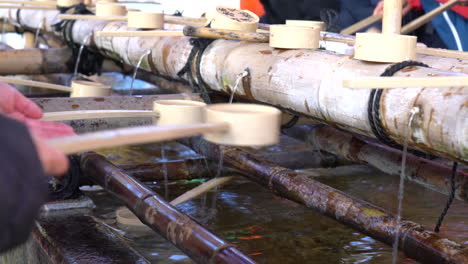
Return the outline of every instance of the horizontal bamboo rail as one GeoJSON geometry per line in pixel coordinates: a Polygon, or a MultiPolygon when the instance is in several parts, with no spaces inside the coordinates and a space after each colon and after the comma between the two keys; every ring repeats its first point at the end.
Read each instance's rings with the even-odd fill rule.
{"type": "MultiPolygon", "coordinates": [[[[286,108],[300,114],[318,119],[367,136],[373,136],[367,114],[367,108],[370,90],[366,89],[355,90],[343,88],[342,80],[358,77],[375,77],[380,75],[388,65],[358,61],[346,56],[320,50],[287,50],[270,48],[267,44],[217,40],[205,51],[201,63],[201,75],[210,90],[231,94],[240,73],[249,68],[250,75],[242,79],[241,85],[236,91],[236,96],[258,101],[286,108]]],[[[391,138],[402,144],[406,131],[406,126],[412,108],[417,104],[423,111],[413,122],[417,128],[413,128],[414,132],[409,141],[410,146],[442,156],[468,162],[468,123],[464,117],[468,115],[468,106],[466,102],[468,87],[452,89],[447,86],[431,89],[391,89],[384,91],[380,105],[382,125],[391,138]]],[[[97,47],[104,54],[116,59],[122,59],[126,64],[135,65],[142,54],[148,50],[152,51],[151,56],[143,58],[142,69],[175,79],[181,79],[177,74],[185,65],[192,48],[187,37],[157,37],[145,39],[136,38],[95,38],[91,45],[97,47]]],[[[410,67],[394,75],[408,77],[447,76],[459,74],[447,71],[468,72],[465,60],[419,55],[418,60],[428,64],[433,68],[410,67]]],[[[118,21],[77,21],[74,25],[72,34],[75,41],[82,42],[91,32],[106,31],[127,31],[125,24],[118,21]]],[[[39,24],[35,18],[45,16],[49,25],[58,12],[52,11],[21,11],[20,16],[22,24],[33,27],[39,24]]],[[[0,10],[0,16],[5,16],[14,21],[16,18],[14,10],[9,11],[0,10]]],[[[351,39],[340,35],[325,34],[334,38],[351,39]]]]}
{"type": "Polygon", "coordinates": [[[80,156],[83,175],[99,185],[122,201],[144,223],[176,246],[198,263],[247,263],[255,263],[234,247],[216,236],[205,229],[189,217],[182,213],[165,201],[150,189],[144,185],[128,175],[101,156],[94,153],[85,153],[80,156]]]}
{"type": "MultiPolygon", "coordinates": [[[[306,142],[315,147],[339,156],[341,158],[357,163],[368,165],[386,173],[394,175],[400,175],[401,167],[402,152],[379,144],[372,141],[366,141],[359,137],[334,128],[330,126],[312,126],[304,125],[285,130],[285,133],[290,136],[306,142]]],[[[444,194],[449,195],[451,191],[450,181],[451,173],[451,168],[442,165],[432,161],[408,153],[405,174],[406,178],[423,186],[430,189],[444,194]]],[[[459,170],[455,180],[458,187],[455,193],[455,198],[462,201],[468,202],[468,174],[459,170]]]]}
{"type": "MultiPolygon", "coordinates": [[[[353,197],[304,175],[299,175],[293,171],[262,160],[239,149],[225,146],[223,150],[223,162],[227,165],[242,172],[244,176],[264,186],[276,194],[304,205],[336,220],[378,240],[392,246],[397,228],[395,215],[379,207],[353,197]]],[[[399,227],[400,233],[400,248],[407,256],[420,262],[430,264],[453,263],[461,264],[468,262],[468,248],[458,243],[446,239],[418,224],[407,220],[402,220],[399,227]]],[[[214,160],[219,159],[221,152],[221,147],[196,138],[180,141],[208,158],[214,160]]]]}

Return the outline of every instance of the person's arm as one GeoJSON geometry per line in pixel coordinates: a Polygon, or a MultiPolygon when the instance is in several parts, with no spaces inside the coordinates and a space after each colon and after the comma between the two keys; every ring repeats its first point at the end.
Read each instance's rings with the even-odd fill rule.
{"type": "Polygon", "coordinates": [[[4,116],[0,114],[0,224],[0,252],[10,249],[25,241],[28,237],[40,207],[46,201],[47,191],[47,179],[44,173],[36,148],[27,128],[20,123],[4,116]]]}

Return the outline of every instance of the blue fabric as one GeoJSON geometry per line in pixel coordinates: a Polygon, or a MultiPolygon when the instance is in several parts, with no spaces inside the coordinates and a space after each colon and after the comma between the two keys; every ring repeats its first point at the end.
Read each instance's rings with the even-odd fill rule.
{"type": "MultiPolygon", "coordinates": [[[[352,25],[372,15],[374,10],[376,6],[380,0],[340,0],[340,5],[339,26],[343,29],[352,25]]],[[[361,30],[360,32],[366,31],[369,27],[376,26],[380,28],[380,23],[375,23],[375,24],[361,30]]]]}
{"type": "MultiPolygon", "coordinates": [[[[434,18],[431,22],[437,32],[447,47],[452,50],[459,50],[468,51],[468,20],[462,16],[451,10],[445,12],[451,22],[456,33],[452,30],[446,18],[445,19],[443,14],[442,14],[434,18]],[[459,44],[457,44],[456,38],[456,34],[458,34],[459,44]]],[[[440,6],[440,3],[434,0],[420,0],[426,13],[440,6]]]]}

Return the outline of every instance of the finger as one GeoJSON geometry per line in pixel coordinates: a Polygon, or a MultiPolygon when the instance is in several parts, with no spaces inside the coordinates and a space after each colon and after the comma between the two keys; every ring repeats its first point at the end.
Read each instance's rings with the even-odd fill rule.
{"type": "Polygon", "coordinates": [[[45,121],[40,120],[28,119],[27,119],[26,123],[29,129],[33,131],[36,134],[42,137],[47,139],[59,137],[70,136],[75,135],[73,128],[65,124],[45,121]]]}
{"type": "Polygon", "coordinates": [[[22,113],[16,112],[11,112],[13,113],[4,114],[7,116],[20,122],[25,123],[26,119],[26,118],[22,113]]]}
{"type": "Polygon", "coordinates": [[[12,113],[14,110],[14,101],[13,94],[15,89],[12,87],[4,83],[0,82],[0,112],[7,113],[12,113]]]}
{"type": "Polygon", "coordinates": [[[67,172],[69,164],[67,157],[63,153],[57,149],[47,144],[47,142],[40,138],[35,135],[35,140],[38,152],[44,172],[48,175],[54,176],[55,177],[60,178],[67,172]]]}
{"type": "Polygon", "coordinates": [[[42,110],[34,103],[29,99],[27,98],[14,88],[13,93],[14,111],[17,111],[22,113],[27,117],[35,119],[39,119],[42,118],[43,114],[42,110]]]}

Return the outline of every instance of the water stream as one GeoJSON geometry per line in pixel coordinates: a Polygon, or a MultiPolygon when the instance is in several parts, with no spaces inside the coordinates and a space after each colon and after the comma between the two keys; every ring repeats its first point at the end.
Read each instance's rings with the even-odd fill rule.
{"type": "Polygon", "coordinates": [[[240,84],[241,80],[249,75],[249,72],[246,70],[243,71],[243,72],[239,74],[236,80],[235,85],[233,88],[230,98],[229,103],[232,104],[233,102],[234,97],[237,90],[240,84]]]}
{"type": "Polygon", "coordinates": [[[133,95],[134,81],[135,83],[136,76],[141,65],[143,59],[151,53],[151,49],[148,50],[140,56],[138,61],[135,67],[132,77],[131,85],[130,90],[130,96],[133,95]]]}
{"type": "Polygon", "coordinates": [[[410,112],[410,116],[408,122],[403,148],[403,152],[401,164],[401,169],[399,185],[398,194],[398,200],[397,217],[395,235],[395,239],[393,244],[392,257],[392,264],[397,264],[398,258],[398,251],[400,235],[400,226],[401,222],[402,208],[404,196],[405,175],[408,147],[408,142],[411,135],[412,130],[411,128],[413,120],[415,115],[419,113],[419,107],[413,107],[410,112]]]}
{"type": "Polygon", "coordinates": [[[168,175],[167,166],[166,162],[169,161],[166,159],[165,148],[163,144],[161,144],[161,158],[163,163],[162,170],[164,177],[164,196],[166,201],[169,201],[169,192],[168,183],[169,185],[168,179],[168,175]]]}
{"type": "Polygon", "coordinates": [[[74,72],[72,79],[73,80],[75,80],[77,78],[79,65],[81,57],[82,52],[84,48],[84,47],[89,40],[93,34],[94,33],[90,33],[84,38],[82,44],[81,44],[79,49],[78,54],[75,65],[74,72]]]}
{"type": "Polygon", "coordinates": [[[5,21],[3,18],[2,22],[1,35],[1,42],[6,43],[6,32],[5,21]]]}
{"type": "Polygon", "coordinates": [[[36,29],[34,41],[33,48],[37,48],[38,47],[39,39],[39,34],[44,24],[45,20],[43,19],[36,29]]]}

